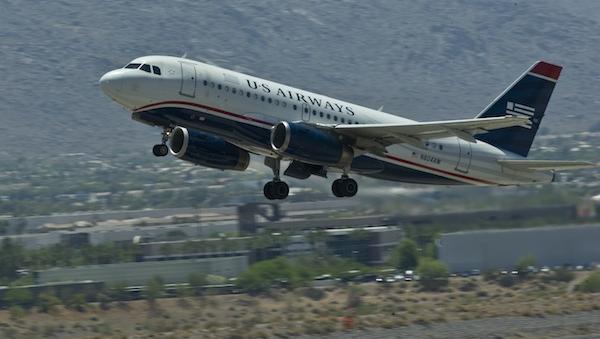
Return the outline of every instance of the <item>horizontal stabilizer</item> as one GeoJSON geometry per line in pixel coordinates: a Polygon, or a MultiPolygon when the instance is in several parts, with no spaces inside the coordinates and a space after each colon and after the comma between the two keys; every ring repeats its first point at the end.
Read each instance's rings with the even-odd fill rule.
{"type": "Polygon", "coordinates": [[[520,170],[541,171],[550,170],[554,170],[558,171],[563,170],[571,170],[587,168],[598,167],[598,165],[591,162],[585,161],[570,161],[548,160],[504,160],[497,160],[501,165],[509,167],[513,169],[520,170]]]}

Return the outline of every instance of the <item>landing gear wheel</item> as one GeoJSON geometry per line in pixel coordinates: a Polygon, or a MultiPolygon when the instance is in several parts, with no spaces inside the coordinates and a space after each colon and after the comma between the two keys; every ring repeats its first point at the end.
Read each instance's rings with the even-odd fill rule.
{"type": "Polygon", "coordinates": [[[289,187],[286,182],[280,181],[275,181],[273,187],[273,191],[275,192],[275,196],[279,199],[281,200],[287,198],[289,194],[289,187]]]}
{"type": "Polygon", "coordinates": [[[358,186],[357,182],[353,179],[349,178],[345,179],[343,179],[342,183],[345,197],[352,197],[356,195],[358,190],[358,186]]]}
{"type": "Polygon", "coordinates": [[[344,195],[342,189],[342,179],[337,179],[333,181],[332,186],[332,191],[335,197],[344,197],[344,195]]]}
{"type": "Polygon", "coordinates": [[[289,187],[286,182],[280,181],[270,181],[264,185],[263,192],[266,198],[270,200],[281,200],[286,198],[289,194],[289,187]]]}
{"type": "Polygon", "coordinates": [[[280,166],[281,158],[275,158],[265,157],[265,165],[272,169],[274,174],[273,180],[269,182],[264,185],[263,192],[266,198],[270,200],[274,200],[276,199],[281,200],[287,198],[289,194],[289,186],[284,182],[280,180],[280,166]]]}
{"type": "Polygon", "coordinates": [[[163,157],[167,155],[169,151],[168,146],[165,144],[156,144],[155,146],[154,144],[152,151],[155,156],[159,157],[163,157]]]}
{"type": "Polygon", "coordinates": [[[333,194],[337,197],[352,197],[356,195],[358,190],[358,186],[357,182],[353,179],[349,178],[342,178],[340,179],[336,179],[332,184],[332,190],[333,194]]]}
{"type": "Polygon", "coordinates": [[[269,200],[274,200],[275,198],[274,193],[273,195],[274,188],[273,190],[274,182],[270,181],[271,182],[268,182],[264,185],[263,190],[264,196],[269,200]]]}

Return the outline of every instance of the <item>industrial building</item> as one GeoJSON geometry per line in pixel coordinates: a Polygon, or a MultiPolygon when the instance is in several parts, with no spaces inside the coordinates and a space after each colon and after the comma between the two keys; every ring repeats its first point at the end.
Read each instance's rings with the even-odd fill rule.
{"type": "Polygon", "coordinates": [[[521,257],[532,256],[536,259],[536,266],[589,265],[600,261],[600,224],[586,224],[582,225],[557,226],[516,229],[467,231],[443,234],[437,243],[439,257],[448,267],[451,272],[461,272],[476,269],[482,270],[497,269],[512,269],[521,257]]]}

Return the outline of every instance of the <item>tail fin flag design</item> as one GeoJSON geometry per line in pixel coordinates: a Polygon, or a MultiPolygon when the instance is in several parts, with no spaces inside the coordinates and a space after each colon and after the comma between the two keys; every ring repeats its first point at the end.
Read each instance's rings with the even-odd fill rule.
{"type": "Polygon", "coordinates": [[[509,127],[478,135],[475,138],[507,151],[526,157],[530,149],[561,71],[563,67],[542,61],[538,61],[534,64],[506,89],[475,118],[485,118],[512,115],[526,118],[530,121],[523,127],[509,127]]]}

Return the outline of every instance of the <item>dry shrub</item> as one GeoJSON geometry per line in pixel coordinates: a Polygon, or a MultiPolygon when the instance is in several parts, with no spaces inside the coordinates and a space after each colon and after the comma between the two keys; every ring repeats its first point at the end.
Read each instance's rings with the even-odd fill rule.
{"type": "Polygon", "coordinates": [[[476,296],[481,298],[488,297],[488,292],[486,291],[481,290],[476,292],[476,296]]]}
{"type": "Polygon", "coordinates": [[[408,324],[408,322],[403,318],[399,318],[394,321],[395,326],[400,327],[407,326],[408,324]]]}
{"type": "Polygon", "coordinates": [[[355,308],[359,307],[362,303],[362,298],[363,292],[361,288],[357,286],[351,286],[348,290],[347,300],[346,305],[347,308],[355,308]]]}
{"type": "Polygon", "coordinates": [[[429,325],[431,323],[430,319],[428,319],[424,317],[419,317],[412,322],[415,324],[425,326],[429,325]]]}
{"type": "Polygon", "coordinates": [[[317,301],[324,299],[327,295],[327,293],[321,289],[315,288],[304,288],[299,291],[302,296],[312,300],[317,301]]]}
{"type": "Polygon", "coordinates": [[[476,282],[472,280],[468,280],[468,281],[463,282],[459,287],[458,289],[463,292],[467,292],[476,290],[477,288],[478,290],[478,286],[476,282]]]}
{"type": "Polygon", "coordinates": [[[443,313],[436,313],[431,320],[433,322],[438,323],[442,323],[447,322],[447,319],[445,314],[443,313]]]}

